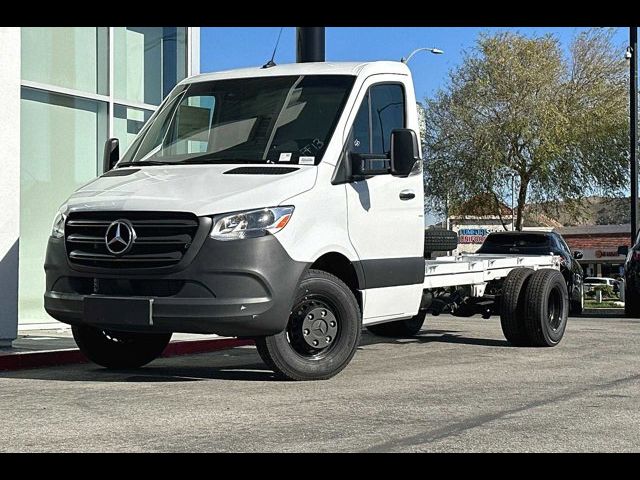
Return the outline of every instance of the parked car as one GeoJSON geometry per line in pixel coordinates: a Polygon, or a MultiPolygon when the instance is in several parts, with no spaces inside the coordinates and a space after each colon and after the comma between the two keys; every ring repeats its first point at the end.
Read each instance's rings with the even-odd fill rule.
{"type": "Polygon", "coordinates": [[[638,234],[634,245],[630,248],[623,246],[618,248],[618,253],[626,256],[624,267],[625,291],[625,314],[629,317],[640,318],[640,234],[638,234]]]}
{"type": "Polygon", "coordinates": [[[524,232],[493,232],[488,235],[476,253],[493,254],[527,254],[536,255],[552,253],[561,257],[561,271],[566,281],[571,302],[570,310],[572,314],[578,315],[582,313],[584,303],[583,286],[584,272],[577,260],[583,257],[583,253],[577,250],[572,253],[570,249],[560,234],[553,232],[530,231],[524,232]]]}
{"type": "Polygon", "coordinates": [[[616,279],[608,277],[586,277],[583,282],[585,291],[592,290],[595,286],[599,285],[603,285],[612,287],[614,293],[619,293],[619,283],[616,279]]]}

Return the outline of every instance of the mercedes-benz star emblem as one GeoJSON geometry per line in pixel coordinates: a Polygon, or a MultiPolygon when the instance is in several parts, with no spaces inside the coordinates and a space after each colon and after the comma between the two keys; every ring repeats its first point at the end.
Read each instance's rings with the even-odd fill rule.
{"type": "Polygon", "coordinates": [[[131,250],[136,239],[136,234],[132,224],[129,220],[123,219],[119,219],[112,222],[107,229],[105,236],[105,242],[107,250],[114,255],[119,256],[126,254],[131,250]]]}

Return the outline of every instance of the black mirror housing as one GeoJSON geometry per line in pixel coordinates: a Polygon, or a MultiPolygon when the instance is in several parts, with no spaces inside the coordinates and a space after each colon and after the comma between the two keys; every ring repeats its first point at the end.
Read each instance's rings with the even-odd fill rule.
{"type": "Polygon", "coordinates": [[[575,250],[573,253],[573,257],[578,260],[583,258],[583,252],[579,250],[575,250]]]}
{"type": "Polygon", "coordinates": [[[103,170],[105,173],[113,169],[116,164],[119,160],[119,140],[116,138],[109,138],[105,143],[103,155],[103,170]]]}
{"type": "Polygon", "coordinates": [[[620,255],[627,256],[629,251],[629,247],[625,245],[621,246],[619,246],[617,250],[617,254],[620,255]]]}
{"type": "Polygon", "coordinates": [[[405,177],[409,175],[416,162],[420,160],[420,156],[418,142],[416,133],[411,129],[396,129],[391,132],[391,150],[390,154],[391,158],[391,174],[395,176],[405,177]]]}

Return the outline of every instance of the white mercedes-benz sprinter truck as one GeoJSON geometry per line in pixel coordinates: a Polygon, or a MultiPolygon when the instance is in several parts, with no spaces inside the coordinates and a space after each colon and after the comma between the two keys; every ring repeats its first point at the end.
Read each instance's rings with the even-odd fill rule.
{"type": "Polygon", "coordinates": [[[120,159],[117,139],[106,142],[104,174],[78,189],[60,208],[54,221],[46,256],[45,310],[57,320],[71,324],[78,347],[90,360],[109,368],[137,368],[160,356],[174,331],[254,338],[261,358],[281,377],[302,380],[330,378],[344,368],[355,354],[363,325],[378,335],[413,335],[421,329],[426,313],[500,314],[504,334],[513,345],[554,346],[562,339],[567,319],[567,290],[555,256],[516,256],[466,255],[430,258],[430,252],[454,249],[458,240],[454,232],[425,230],[422,169],[416,101],[410,71],[403,62],[307,63],[235,70],[196,76],[180,82],[158,108],[120,159]]]}

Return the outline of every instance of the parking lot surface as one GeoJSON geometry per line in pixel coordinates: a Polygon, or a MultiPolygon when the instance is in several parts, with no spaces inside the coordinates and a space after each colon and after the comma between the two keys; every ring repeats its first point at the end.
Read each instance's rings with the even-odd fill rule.
{"type": "Polygon", "coordinates": [[[110,372],[91,364],[0,373],[0,416],[3,420],[0,451],[185,451],[312,452],[529,451],[550,452],[573,451],[640,451],[640,321],[622,318],[570,318],[564,340],[556,349],[512,348],[502,336],[498,319],[429,317],[422,332],[413,339],[391,340],[364,333],[358,353],[343,372],[329,381],[297,383],[275,380],[252,346],[207,354],[160,359],[137,371],[110,372]]]}

